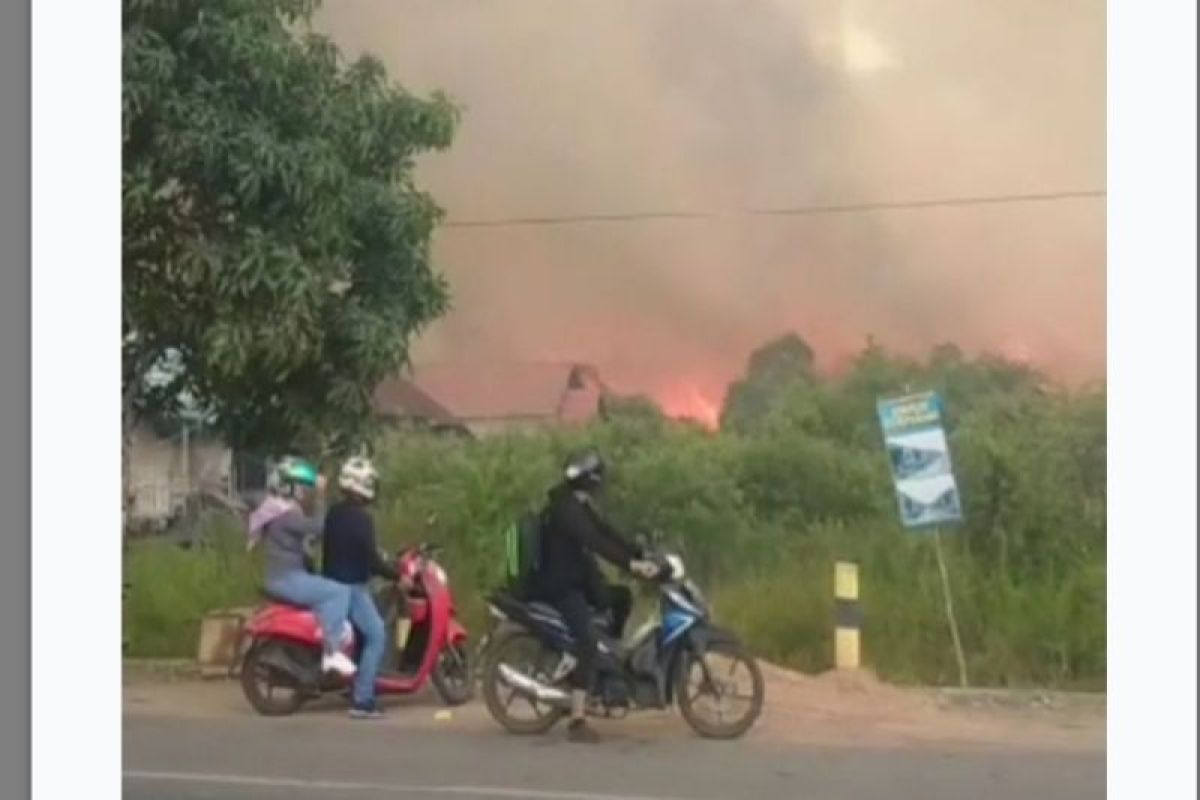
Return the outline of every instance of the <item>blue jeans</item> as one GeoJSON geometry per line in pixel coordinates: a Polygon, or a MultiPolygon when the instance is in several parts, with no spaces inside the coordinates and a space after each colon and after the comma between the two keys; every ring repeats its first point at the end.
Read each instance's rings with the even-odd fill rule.
{"type": "Polygon", "coordinates": [[[344,627],[349,613],[351,600],[349,587],[332,580],[300,570],[296,570],[280,575],[269,575],[266,580],[266,589],[270,594],[290,603],[311,609],[319,621],[323,635],[325,652],[330,653],[339,651],[344,627]]]}
{"type": "Polygon", "coordinates": [[[383,621],[367,584],[348,585],[350,598],[349,611],[349,618],[362,637],[363,645],[353,688],[353,702],[359,706],[372,704],[375,699],[375,682],[385,654],[386,634],[383,621]]]}

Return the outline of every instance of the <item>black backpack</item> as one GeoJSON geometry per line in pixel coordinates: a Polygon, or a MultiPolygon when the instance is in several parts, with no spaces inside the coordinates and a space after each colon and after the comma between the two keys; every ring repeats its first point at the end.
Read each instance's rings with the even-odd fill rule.
{"type": "Polygon", "coordinates": [[[505,529],[505,579],[508,591],[518,597],[527,596],[532,587],[532,581],[540,566],[545,521],[543,512],[527,512],[505,529]]]}

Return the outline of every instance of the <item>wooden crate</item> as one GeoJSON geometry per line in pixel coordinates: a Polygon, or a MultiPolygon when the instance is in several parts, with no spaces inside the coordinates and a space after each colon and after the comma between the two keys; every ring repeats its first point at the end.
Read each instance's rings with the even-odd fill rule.
{"type": "Polygon", "coordinates": [[[203,675],[224,675],[229,673],[240,657],[239,647],[242,631],[253,610],[248,608],[234,608],[211,612],[202,618],[197,653],[197,663],[203,675]]]}

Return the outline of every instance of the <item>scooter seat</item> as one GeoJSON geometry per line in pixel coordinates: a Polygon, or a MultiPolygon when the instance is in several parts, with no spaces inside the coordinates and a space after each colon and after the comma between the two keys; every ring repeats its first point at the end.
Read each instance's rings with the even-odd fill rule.
{"type": "Polygon", "coordinates": [[[259,587],[258,593],[261,598],[273,604],[286,606],[292,608],[300,610],[308,610],[303,606],[281,598],[273,594],[264,587],[259,587]]]}

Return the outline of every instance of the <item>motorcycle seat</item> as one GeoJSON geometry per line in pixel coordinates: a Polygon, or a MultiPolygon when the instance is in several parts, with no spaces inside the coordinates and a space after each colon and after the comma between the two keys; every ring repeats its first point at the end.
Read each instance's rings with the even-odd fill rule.
{"type": "Polygon", "coordinates": [[[562,617],[560,612],[555,608],[547,603],[539,601],[530,601],[525,604],[527,609],[540,615],[558,618],[562,617]]]}
{"type": "MultiPolygon", "coordinates": [[[[525,604],[527,610],[532,613],[547,618],[561,621],[562,617],[561,613],[554,607],[546,603],[538,601],[530,601],[525,604]]],[[[601,610],[593,613],[593,623],[602,627],[607,625],[609,621],[609,616],[606,611],[601,610]]]]}

